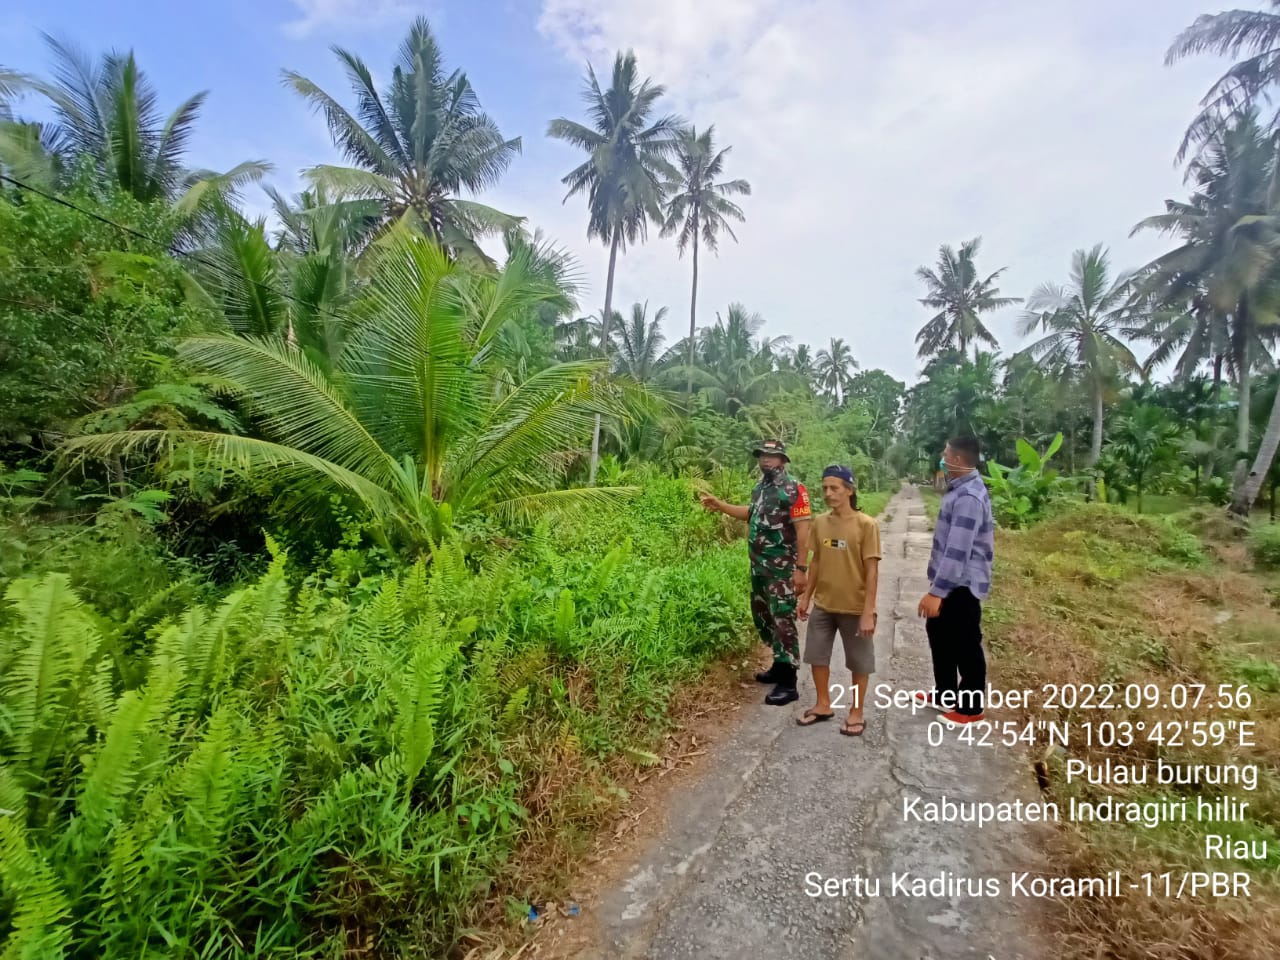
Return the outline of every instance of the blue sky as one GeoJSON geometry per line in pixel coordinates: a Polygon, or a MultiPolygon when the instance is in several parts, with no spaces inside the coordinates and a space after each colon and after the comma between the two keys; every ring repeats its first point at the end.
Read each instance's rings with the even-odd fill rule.
{"type": "Polygon", "coordinates": [[[210,92],[190,154],[198,165],[221,169],[247,158],[269,159],[277,169],[272,179],[289,186],[298,185],[297,170],[316,162],[339,162],[324,125],[280,80],[283,68],[299,71],[341,98],[345,81],[329,49],[334,43],[353,50],[384,76],[413,15],[428,15],[451,64],[469,70],[485,105],[508,136],[521,135],[528,144],[542,139],[551,112],[575,106],[562,92],[576,90],[580,71],[537,33],[538,5],[504,0],[412,5],[373,0],[364,3],[225,0],[210,5],[135,0],[113,7],[94,2],[35,3],[17,0],[17,16],[0,28],[0,64],[39,74],[49,65],[40,32],[64,38],[91,52],[130,48],[160,91],[165,109],[200,89],[210,92]]]}
{"type": "MultiPolygon", "coordinates": [[[[337,160],[322,121],[280,84],[281,68],[296,69],[344,100],[344,81],[328,49],[334,42],[358,52],[381,79],[412,16],[429,16],[450,64],[463,67],[504,134],[524,137],[524,153],[486,202],[529,218],[578,255],[590,287],[583,307],[594,310],[603,293],[604,250],[586,241],[582,202],[563,203],[559,177],[577,160],[573,151],[544,137],[550,117],[579,114],[582,65],[589,59],[603,70],[618,47],[635,47],[643,71],[669,87],[668,107],[703,126],[715,122],[721,143],[734,145],[727,173],[753,182],[739,241],[703,261],[699,322],[736,300],[765,315],[768,332],[819,345],[843,336],[861,363],[911,381],[917,371],[913,334],[927,318],[914,268],[934,260],[938,245],[984,236],[979,265],[986,272],[1005,266],[1003,292],[1024,297],[1039,281],[1065,281],[1072,249],[1105,242],[1118,269],[1137,266],[1169,245],[1158,236],[1127,237],[1131,225],[1183,191],[1171,160],[1182,130],[1221,64],[1208,59],[1163,67],[1163,52],[1179,29],[1220,6],[1200,0],[968,0],[699,0],[438,0],[426,4],[384,0],[224,0],[215,4],[8,0],[0,29],[0,64],[40,74],[48,66],[39,31],[51,32],[91,51],[132,48],[169,108],[198,89],[210,94],[190,158],[193,165],[224,169],[243,159],[267,159],[277,167],[270,181],[288,192],[299,188],[301,167],[337,160]]],[[[619,262],[617,302],[669,306],[668,336],[676,340],[688,319],[689,264],[657,233],[619,262]]],[[[992,321],[1007,353],[1019,346],[1014,308],[992,321]]]]}

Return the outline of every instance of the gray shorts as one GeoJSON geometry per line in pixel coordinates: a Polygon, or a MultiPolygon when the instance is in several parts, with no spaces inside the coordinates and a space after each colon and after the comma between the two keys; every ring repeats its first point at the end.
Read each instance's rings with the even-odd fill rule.
{"type": "Polygon", "coordinates": [[[863,638],[858,636],[859,615],[829,612],[815,605],[811,606],[806,633],[803,663],[829,667],[836,633],[840,634],[844,648],[846,666],[853,674],[870,674],[875,672],[875,656],[874,637],[863,638]]]}

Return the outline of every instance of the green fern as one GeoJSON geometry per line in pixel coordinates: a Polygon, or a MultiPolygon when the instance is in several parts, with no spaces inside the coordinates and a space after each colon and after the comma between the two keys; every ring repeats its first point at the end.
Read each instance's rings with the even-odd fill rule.
{"type": "Polygon", "coordinates": [[[380,589],[361,611],[356,623],[357,636],[378,642],[389,644],[405,631],[404,611],[399,596],[399,585],[397,581],[390,578],[384,581],[380,589]]]}
{"type": "Polygon", "coordinates": [[[503,692],[499,671],[500,664],[504,663],[509,657],[509,637],[505,631],[484,638],[477,645],[470,658],[470,678],[482,708],[498,701],[503,692]]]}
{"type": "Polygon", "coordinates": [[[233,682],[241,670],[250,668],[263,659],[276,659],[277,647],[288,639],[289,589],[284,575],[282,558],[277,558],[258,584],[231,593],[211,615],[205,607],[191,607],[177,623],[166,627],[156,639],[152,664],[172,667],[179,679],[179,699],[186,709],[198,713],[215,705],[223,692],[234,687],[233,682]]]}
{"type": "Polygon", "coordinates": [[[202,606],[193,606],[184,613],[178,622],[167,625],[156,638],[152,658],[152,669],[167,669],[179,676],[179,700],[194,703],[201,694],[204,672],[200,666],[208,659],[210,638],[207,627],[208,617],[206,608],[202,606]]]}
{"type": "Polygon", "coordinates": [[[425,615],[430,608],[432,599],[428,583],[426,564],[421,560],[417,560],[403,576],[400,583],[400,594],[402,609],[407,620],[413,621],[425,615]]]}
{"type": "Polygon", "coordinates": [[[553,622],[553,635],[559,643],[562,651],[566,652],[570,649],[575,631],[578,625],[576,609],[573,592],[564,587],[559,594],[555,610],[553,622]]]}
{"type": "Polygon", "coordinates": [[[70,904],[49,864],[27,845],[24,831],[16,816],[0,816],[0,893],[15,899],[15,907],[9,922],[10,928],[0,960],[25,960],[63,957],[71,941],[72,931],[68,921],[71,914],[70,904]]]}
{"type": "Polygon", "coordinates": [[[509,695],[522,686],[529,685],[548,671],[550,663],[547,649],[541,645],[532,645],[520,651],[501,672],[501,690],[504,695],[509,695]]]}
{"type": "Polygon", "coordinates": [[[437,596],[456,598],[466,596],[470,586],[471,574],[467,566],[465,552],[458,542],[446,542],[437,547],[432,557],[431,576],[432,586],[437,596]]]}
{"type": "Polygon", "coordinates": [[[159,771],[156,760],[144,767],[142,760],[154,752],[148,749],[148,739],[156,735],[156,728],[164,717],[177,685],[176,676],[165,670],[154,671],[144,688],[122,694],[101,746],[87,761],[85,777],[77,801],[79,835],[77,841],[80,849],[90,849],[120,816],[139,782],[155,777],[159,771]]]}
{"type": "Polygon", "coordinates": [[[71,939],[71,930],[67,921],[71,914],[70,905],[54,870],[30,844],[24,822],[25,799],[21,787],[9,769],[0,763],[0,904],[9,899],[15,905],[9,920],[9,931],[0,960],[13,960],[62,956],[71,939]]]}
{"type": "Polygon", "coordinates": [[[237,744],[252,737],[243,737],[230,707],[225,704],[213,714],[201,740],[186,759],[179,776],[183,821],[195,840],[204,846],[216,848],[225,833],[238,790],[237,776],[238,756],[237,744]]]}
{"type": "Polygon", "coordinates": [[[522,686],[512,694],[502,712],[501,718],[503,727],[509,729],[522,721],[528,704],[530,691],[528,686],[522,686]]]}
{"type": "Polygon", "coordinates": [[[0,726],[0,745],[28,784],[42,779],[53,756],[66,756],[70,743],[77,742],[84,728],[76,719],[75,698],[85,671],[102,644],[102,638],[65,574],[51,573],[41,581],[17,580],[6,591],[6,601],[15,608],[17,622],[11,629],[0,632],[0,693],[7,722],[0,726]]]}
{"type": "Polygon", "coordinates": [[[445,674],[457,653],[458,647],[453,644],[441,644],[428,634],[418,644],[414,652],[408,681],[402,688],[399,706],[399,749],[404,759],[406,801],[415,781],[431,756],[435,743],[435,715],[440,700],[445,674]]]}
{"type": "Polygon", "coordinates": [[[584,597],[591,601],[597,600],[608,588],[619,568],[631,555],[631,543],[629,539],[608,552],[605,556],[592,570],[585,580],[585,584],[580,590],[584,597]]]}
{"type": "Polygon", "coordinates": [[[139,899],[139,891],[143,887],[148,867],[144,854],[147,838],[142,837],[143,831],[138,824],[129,823],[113,831],[111,842],[101,880],[101,909],[109,916],[122,919],[134,912],[139,899]]]}

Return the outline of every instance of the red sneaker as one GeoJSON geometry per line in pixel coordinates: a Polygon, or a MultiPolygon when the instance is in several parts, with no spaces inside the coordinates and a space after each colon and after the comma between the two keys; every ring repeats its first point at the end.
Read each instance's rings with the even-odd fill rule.
{"type": "Polygon", "coordinates": [[[934,695],[926,693],[922,691],[917,691],[914,695],[914,700],[917,706],[931,708],[940,712],[945,712],[945,708],[938,704],[934,695]]]}
{"type": "Polygon", "coordinates": [[[982,721],[985,719],[985,714],[981,713],[974,715],[960,713],[957,711],[952,711],[943,714],[943,719],[956,724],[964,724],[982,721]]]}

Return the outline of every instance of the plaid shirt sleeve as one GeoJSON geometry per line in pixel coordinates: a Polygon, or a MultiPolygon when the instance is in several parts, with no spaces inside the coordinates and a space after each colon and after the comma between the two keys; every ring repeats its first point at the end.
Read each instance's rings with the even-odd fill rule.
{"type": "Polygon", "coordinates": [[[966,583],[966,571],[978,532],[983,520],[983,507],[978,498],[973,496],[959,496],[954,499],[945,536],[945,541],[941,543],[936,565],[931,571],[932,586],[929,592],[933,595],[944,598],[954,589],[966,583]]]}

